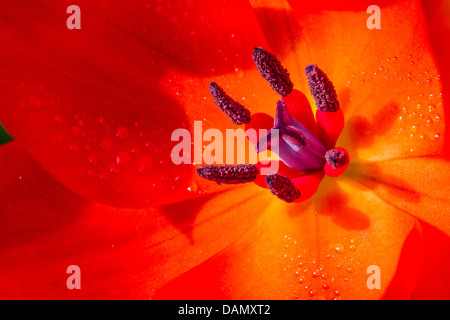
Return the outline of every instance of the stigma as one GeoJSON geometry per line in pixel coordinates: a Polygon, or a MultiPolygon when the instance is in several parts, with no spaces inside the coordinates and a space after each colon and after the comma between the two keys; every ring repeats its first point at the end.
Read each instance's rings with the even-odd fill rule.
{"type": "Polygon", "coordinates": [[[274,55],[268,52],[264,48],[258,47],[253,51],[253,59],[260,74],[281,97],[276,103],[272,127],[266,127],[269,115],[259,113],[251,115],[249,110],[234,100],[220,87],[213,81],[210,85],[210,92],[214,99],[215,104],[225,113],[232,122],[238,125],[245,124],[247,128],[267,128],[267,134],[256,141],[252,141],[257,152],[271,151],[278,155],[279,161],[280,166],[275,166],[281,172],[272,172],[263,178],[259,170],[264,164],[214,165],[202,166],[196,172],[200,177],[221,184],[240,184],[252,182],[269,189],[271,193],[281,200],[288,203],[305,201],[313,196],[325,174],[330,177],[336,177],[344,173],[350,162],[350,156],[344,148],[334,146],[344,126],[344,116],[339,104],[338,98],[333,84],[324,71],[313,63],[305,67],[305,73],[311,95],[314,99],[316,108],[315,117],[307,99],[304,94],[295,89],[288,72],[274,55]]]}

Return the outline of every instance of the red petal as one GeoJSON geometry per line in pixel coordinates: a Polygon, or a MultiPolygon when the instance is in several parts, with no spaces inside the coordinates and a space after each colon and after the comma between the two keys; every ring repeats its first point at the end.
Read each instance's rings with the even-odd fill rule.
{"type": "Polygon", "coordinates": [[[344,115],[341,108],[334,112],[323,112],[319,110],[316,110],[316,115],[318,130],[318,137],[324,144],[327,149],[331,149],[335,147],[336,142],[338,139],[343,129],[345,124],[344,115]]]}
{"type": "Polygon", "coordinates": [[[305,174],[305,173],[293,169],[284,164],[282,161],[274,160],[269,161],[271,162],[265,163],[259,162],[255,165],[261,170],[261,168],[266,168],[267,172],[263,175],[260,174],[254,182],[259,186],[264,188],[268,188],[266,182],[266,176],[270,174],[278,173],[291,179],[299,177],[305,174]]]}
{"type": "Polygon", "coordinates": [[[294,202],[303,202],[309,199],[316,193],[323,178],[324,174],[321,170],[313,174],[309,174],[299,177],[292,179],[292,181],[297,189],[299,189],[301,196],[294,202]]]}
{"type": "MultiPolygon", "coordinates": [[[[447,107],[444,114],[445,120],[448,124],[450,114],[448,110],[450,91],[450,61],[448,58],[450,54],[450,43],[442,40],[450,38],[450,9],[448,1],[444,0],[438,0],[433,2],[422,0],[421,4],[423,8],[427,27],[429,40],[438,65],[438,71],[441,76],[443,84],[443,91],[444,103],[447,107]]],[[[450,155],[450,143],[449,134],[450,131],[447,125],[445,129],[444,152],[448,158],[450,155]]]]}
{"type": "Polygon", "coordinates": [[[425,251],[424,264],[414,292],[411,299],[425,300],[423,299],[434,300],[450,300],[450,292],[448,289],[450,286],[450,275],[448,271],[450,268],[450,238],[445,233],[423,221],[420,221],[423,232],[423,245],[426,249],[425,251]]]}
{"type": "MultiPolygon", "coordinates": [[[[20,141],[43,166],[64,185],[87,198],[120,206],[152,206],[199,195],[188,190],[203,188],[190,165],[173,165],[170,152],[177,142],[171,141],[171,133],[178,128],[192,129],[194,120],[208,120],[209,124],[222,129],[230,124],[208,97],[208,82],[225,74],[220,81],[230,86],[232,94],[239,82],[251,84],[257,71],[244,74],[244,69],[255,68],[250,54],[255,46],[265,45],[265,41],[249,4],[245,1],[224,2],[219,5],[209,1],[180,3],[171,0],[161,3],[142,1],[111,3],[107,1],[78,1],[77,5],[81,8],[81,30],[68,30],[65,25],[67,4],[57,1],[50,5],[46,2],[37,1],[26,7],[14,2],[4,4],[0,36],[1,41],[2,103],[3,109],[0,120],[16,140],[20,141]],[[131,160],[117,163],[118,153],[131,160]]],[[[247,100],[265,100],[265,94],[247,100]]],[[[245,94],[252,97],[253,92],[247,90],[245,94]]],[[[209,184],[203,189],[214,190],[209,184]]]]}
{"type": "Polygon", "coordinates": [[[291,115],[303,125],[311,132],[317,136],[317,125],[313,115],[311,107],[308,100],[304,94],[298,90],[294,89],[292,93],[282,99],[285,103],[288,108],[291,115]]]}
{"type": "Polygon", "coordinates": [[[226,192],[165,206],[158,209],[119,209],[88,201],[71,192],[57,182],[14,141],[0,147],[0,205],[1,209],[0,274],[1,289],[0,294],[1,299],[147,299],[152,296],[155,290],[174,277],[202,262],[233,242],[255,224],[262,211],[273,198],[268,192],[263,192],[252,185],[226,192]],[[69,290],[65,284],[69,275],[66,271],[69,265],[78,265],[81,270],[81,290],[69,290]],[[238,209],[241,203],[246,203],[254,210],[244,214],[238,209]]]}
{"type": "Polygon", "coordinates": [[[256,114],[252,114],[250,123],[245,125],[245,128],[246,134],[250,142],[254,144],[262,138],[260,134],[260,130],[262,129],[267,130],[266,134],[274,125],[274,118],[271,116],[265,113],[254,113],[256,114]],[[256,134],[256,137],[253,133],[247,132],[250,128],[251,129],[255,130],[256,134]]]}

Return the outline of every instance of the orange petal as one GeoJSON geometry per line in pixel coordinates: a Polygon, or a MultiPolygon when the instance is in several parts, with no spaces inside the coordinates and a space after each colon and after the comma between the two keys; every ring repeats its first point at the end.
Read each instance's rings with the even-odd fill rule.
{"type": "MultiPolygon", "coordinates": [[[[369,30],[365,24],[370,15],[366,13],[366,2],[348,1],[342,4],[329,1],[305,4],[299,1],[291,0],[290,3],[296,16],[301,33],[296,39],[296,63],[304,66],[311,63],[317,64],[324,70],[335,85],[346,122],[343,133],[337,144],[346,148],[353,159],[378,160],[398,157],[441,154],[443,149],[444,117],[442,86],[438,69],[427,39],[426,27],[421,8],[417,1],[402,0],[396,1],[383,1],[381,6],[381,30],[369,30]]],[[[308,88],[303,76],[301,82],[296,82],[296,87],[304,92],[308,88]]]]}
{"type": "MultiPolygon", "coordinates": [[[[450,5],[448,1],[444,0],[431,1],[422,0],[421,3],[424,13],[427,26],[429,40],[438,64],[438,70],[443,82],[443,93],[444,105],[448,106],[449,102],[450,88],[450,61],[448,57],[450,54],[450,42],[441,40],[450,38],[450,5]]],[[[450,131],[447,125],[445,129],[444,152],[448,158],[450,155],[450,138],[449,140],[450,131]]],[[[448,123],[450,115],[447,108],[444,113],[445,121],[448,123]]]]}
{"type": "Polygon", "coordinates": [[[380,197],[390,204],[428,223],[450,236],[450,189],[448,185],[450,178],[450,164],[447,160],[437,157],[419,157],[416,158],[388,160],[376,163],[358,164],[351,164],[347,172],[348,176],[353,178],[372,190],[380,197]]]}
{"type": "MultiPolygon", "coordinates": [[[[408,298],[411,294],[413,286],[395,291],[389,283],[405,283],[399,280],[393,281],[394,277],[402,277],[396,273],[400,257],[405,258],[402,254],[403,243],[410,233],[417,229],[415,219],[387,204],[376,196],[369,190],[361,190],[359,186],[349,182],[329,185],[333,190],[307,202],[298,204],[286,204],[278,200],[265,210],[255,227],[236,243],[204,263],[177,278],[157,292],[156,298],[211,299],[378,299],[388,290],[397,294],[396,298],[408,298]],[[367,284],[368,277],[367,268],[372,265],[380,266],[381,273],[381,289],[368,289],[367,284]]],[[[408,261],[414,261],[409,279],[414,285],[421,267],[421,255],[406,249],[408,261]]],[[[418,238],[414,236],[408,245],[417,245],[418,238]]]]}
{"type": "Polygon", "coordinates": [[[152,296],[156,289],[174,277],[202,262],[233,242],[251,227],[272,198],[270,194],[252,185],[226,192],[161,207],[157,209],[119,209],[88,201],[71,192],[57,182],[14,141],[0,147],[0,196],[1,218],[0,265],[1,299],[147,299],[152,296]],[[66,272],[69,265],[78,265],[81,270],[81,290],[69,290],[66,286],[66,281],[69,276],[66,272]],[[240,209],[243,202],[255,209],[244,214],[240,209]]]}

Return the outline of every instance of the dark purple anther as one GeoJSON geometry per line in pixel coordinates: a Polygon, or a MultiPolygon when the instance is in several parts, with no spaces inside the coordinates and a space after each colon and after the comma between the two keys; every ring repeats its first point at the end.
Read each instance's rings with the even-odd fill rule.
{"type": "Polygon", "coordinates": [[[297,199],[301,196],[300,192],[294,185],[292,181],[288,178],[282,175],[278,174],[274,174],[266,176],[266,183],[272,194],[276,196],[280,199],[286,202],[290,203],[297,199]]]}
{"type": "Polygon", "coordinates": [[[283,67],[278,59],[272,54],[268,52],[261,47],[259,47],[254,49],[253,55],[253,59],[256,65],[258,70],[263,78],[268,81],[272,88],[279,94],[284,97],[285,97],[292,92],[294,86],[290,78],[288,71],[283,67]]]}
{"type": "Polygon", "coordinates": [[[226,184],[242,184],[252,182],[256,179],[259,173],[258,169],[255,165],[249,164],[241,164],[237,165],[223,165],[215,166],[213,165],[203,166],[196,170],[199,176],[208,180],[217,182],[219,184],[223,183],[226,184]]]}
{"type": "Polygon", "coordinates": [[[315,65],[308,65],[305,69],[305,73],[307,77],[311,93],[314,97],[317,109],[324,112],[336,112],[339,108],[339,104],[334,86],[325,73],[315,65]]]}
{"type": "Polygon", "coordinates": [[[215,83],[216,82],[211,82],[209,86],[209,90],[214,99],[216,105],[237,125],[250,123],[251,119],[250,111],[227,95],[222,88],[215,83]]]}

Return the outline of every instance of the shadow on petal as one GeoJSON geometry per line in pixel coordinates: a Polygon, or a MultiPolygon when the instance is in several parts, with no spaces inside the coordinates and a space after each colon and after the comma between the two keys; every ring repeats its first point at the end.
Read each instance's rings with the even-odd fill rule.
{"type": "Polygon", "coordinates": [[[413,189],[408,183],[395,176],[383,173],[379,165],[375,163],[366,163],[364,164],[353,164],[349,169],[347,174],[370,189],[373,190],[382,185],[390,191],[388,192],[395,196],[406,200],[411,203],[418,203],[422,200],[420,194],[413,189]]]}
{"type": "Polygon", "coordinates": [[[8,185],[2,184],[0,191],[0,220],[0,232],[1,236],[0,249],[16,246],[25,243],[34,243],[44,236],[73,224],[84,212],[88,202],[84,199],[71,192],[57,182],[46,172],[40,166],[27,152],[23,150],[17,142],[11,142],[1,146],[2,150],[0,160],[0,175],[3,181],[8,181],[8,185]]]}
{"type": "MultiPolygon", "coordinates": [[[[226,194],[225,190],[224,192],[218,192],[206,195],[205,196],[188,200],[166,205],[159,208],[160,213],[176,228],[189,239],[192,244],[194,243],[193,232],[195,232],[195,222],[198,215],[208,202],[214,203],[218,194],[226,194]]],[[[252,198],[254,198],[254,193],[249,194],[243,194],[243,198],[233,197],[233,199],[228,199],[226,203],[216,204],[214,210],[214,214],[209,217],[208,220],[215,218],[225,213],[230,212],[235,208],[245,207],[246,203],[250,203],[252,198]]],[[[199,223],[204,223],[208,221],[202,221],[199,223]]],[[[256,187],[254,191],[259,191],[256,187]]]]}
{"type": "MultiPolygon", "coordinates": [[[[343,133],[350,143],[353,148],[366,148],[371,147],[378,135],[379,136],[383,136],[393,125],[400,111],[400,107],[395,103],[393,102],[385,106],[376,113],[371,121],[363,116],[354,116],[347,120],[346,124],[346,128],[343,133]]],[[[352,153],[356,155],[356,152],[352,153]]]]}
{"type": "Polygon", "coordinates": [[[350,206],[348,204],[350,200],[350,195],[343,191],[336,182],[330,179],[323,180],[324,186],[321,187],[327,190],[333,190],[333,192],[328,192],[321,197],[316,202],[316,207],[319,214],[327,215],[331,217],[334,223],[344,229],[351,230],[364,230],[370,227],[370,219],[365,213],[358,209],[350,206]]]}

